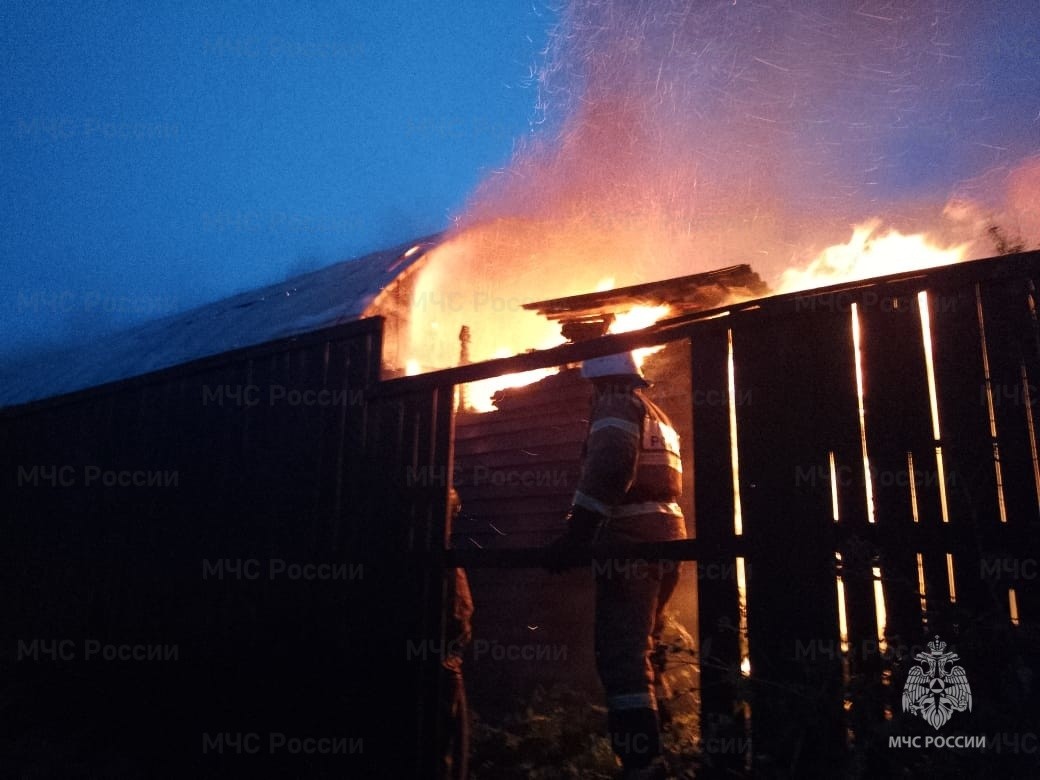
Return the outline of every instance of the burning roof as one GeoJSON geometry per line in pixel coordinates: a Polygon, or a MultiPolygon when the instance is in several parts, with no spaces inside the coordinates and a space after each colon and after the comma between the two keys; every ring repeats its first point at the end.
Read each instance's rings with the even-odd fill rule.
{"type": "Polygon", "coordinates": [[[579,340],[604,333],[622,315],[638,307],[658,308],[667,307],[667,311],[674,316],[717,307],[732,301],[761,297],[769,293],[768,287],[748,265],[742,264],[702,273],[560,298],[524,304],[523,308],[534,311],[552,320],[560,322],[563,335],[570,340],[579,340]]]}

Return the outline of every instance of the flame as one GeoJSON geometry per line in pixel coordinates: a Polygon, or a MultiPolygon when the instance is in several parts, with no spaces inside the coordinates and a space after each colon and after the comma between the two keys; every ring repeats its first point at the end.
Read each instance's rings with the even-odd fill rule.
{"type": "MultiPolygon", "coordinates": [[[[671,308],[666,305],[651,306],[639,305],[625,312],[618,314],[608,329],[608,333],[623,333],[643,329],[650,326],[667,315],[671,308]]],[[[632,355],[637,365],[641,367],[648,356],[663,349],[663,345],[654,347],[644,348],[633,350],[632,355]]]]}
{"type": "MultiPolygon", "coordinates": [[[[481,412],[495,411],[496,407],[493,401],[494,394],[499,390],[526,386],[559,372],[559,368],[547,368],[523,372],[513,373],[471,383],[466,386],[466,406],[474,411],[481,412]]],[[[666,305],[657,306],[635,306],[630,310],[617,315],[608,330],[609,333],[622,333],[642,329],[650,326],[668,314],[670,307],[666,305]]],[[[633,350],[633,356],[640,367],[647,356],[661,350],[662,346],[633,350]]],[[[512,354],[507,348],[498,348],[492,357],[506,357],[512,354]]],[[[611,279],[604,279],[601,284],[613,283],[611,279]]],[[[601,289],[612,289],[608,286],[601,289]]]]}
{"type": "Polygon", "coordinates": [[[468,361],[478,362],[531,349],[545,349],[565,342],[558,324],[522,307],[525,303],[587,292],[602,278],[602,271],[583,266],[582,257],[559,245],[546,246],[542,227],[517,220],[497,223],[461,231],[429,251],[424,265],[416,275],[404,333],[407,343],[404,354],[408,357],[421,355],[426,369],[451,367],[460,364],[459,332],[463,325],[469,327],[468,361]]]}
{"type": "MultiPolygon", "coordinates": [[[[389,329],[384,357],[395,372],[417,357],[426,371],[562,343],[557,327],[521,304],[700,272],[746,261],[782,292],[965,260],[966,241],[974,257],[991,256],[988,228],[1001,246],[1032,245],[1040,236],[1040,160],[1033,137],[946,119],[968,97],[985,101],[988,78],[969,57],[954,76],[944,53],[979,40],[969,15],[953,13],[937,40],[934,11],[915,6],[880,18],[839,3],[813,25],[791,10],[763,11],[762,4],[628,3],[623,0],[566,0],[532,74],[540,117],[516,143],[511,161],[479,184],[444,241],[428,250],[397,300],[413,302],[389,329]],[[911,173],[941,170],[944,183],[927,192],[911,173]],[[463,358],[457,336],[463,324],[471,328],[472,339],[463,358]],[[855,226],[849,241],[818,250],[847,235],[850,220],[878,216],[855,226]]],[[[1030,94],[1020,78],[1005,104],[1008,112],[1025,111],[1030,94]]],[[[990,34],[1026,35],[1008,11],[989,27],[990,34]]]]}
{"type": "MultiPolygon", "coordinates": [[[[466,404],[469,410],[483,413],[497,410],[492,397],[496,392],[503,389],[523,387],[531,384],[558,373],[559,368],[546,368],[529,371],[507,374],[471,383],[465,386],[466,404]]],[[[495,357],[505,357],[509,356],[508,350],[502,349],[495,357]]]]}
{"type": "Polygon", "coordinates": [[[609,329],[609,333],[624,333],[643,329],[650,326],[667,315],[671,309],[668,305],[648,306],[640,305],[633,308],[616,316],[609,329]]]}
{"type": "MultiPolygon", "coordinates": [[[[472,363],[557,346],[565,342],[559,324],[522,307],[529,302],[612,289],[617,285],[644,281],[637,265],[649,263],[663,252],[664,238],[644,225],[644,229],[597,231],[581,221],[562,219],[558,222],[521,219],[502,219],[464,229],[431,250],[415,279],[403,332],[407,343],[401,356],[409,374],[421,355],[422,371],[450,367],[463,363],[458,335],[463,325],[469,328],[466,359],[472,363]],[[613,273],[604,276],[604,261],[613,273]],[[657,234],[660,244],[648,237],[657,234]]],[[[556,371],[546,371],[536,375],[529,372],[476,382],[466,387],[465,406],[481,411],[493,410],[492,395],[502,388],[526,385],[556,371]]],[[[610,332],[622,332],[648,326],[665,314],[668,308],[640,306],[618,318],[610,332]]]]}
{"type": "Polygon", "coordinates": [[[970,244],[966,242],[949,246],[942,246],[932,237],[924,233],[905,235],[894,229],[881,232],[881,220],[875,218],[855,226],[848,242],[827,247],[804,268],[789,268],[782,273],[776,292],[796,292],[839,283],[855,281],[883,275],[934,267],[963,261],[967,257],[970,244]]]}
{"type": "MultiPolygon", "coordinates": [[[[411,356],[405,361],[405,372],[410,375],[460,363],[459,330],[464,324],[471,328],[467,359],[474,362],[557,346],[565,341],[557,324],[522,306],[533,300],[613,289],[618,276],[598,276],[590,260],[603,250],[610,237],[561,228],[548,238],[540,231],[545,225],[523,220],[512,220],[466,229],[430,251],[430,259],[417,276],[407,325],[411,356]]],[[[803,268],[788,268],[782,273],[776,292],[791,292],[881,275],[960,262],[968,257],[970,242],[948,244],[926,233],[904,234],[893,228],[882,229],[882,221],[876,218],[856,225],[848,242],[827,247],[803,268]]],[[[495,409],[491,397],[500,389],[528,385],[557,371],[546,370],[508,375],[470,384],[466,396],[467,405],[480,412],[495,409]]],[[[646,328],[669,314],[670,307],[638,305],[616,316],[608,332],[623,333],[646,328]]],[[[634,350],[638,365],[661,347],[634,350]]],[[[634,269],[627,269],[623,284],[646,279],[630,277],[634,269]]]]}

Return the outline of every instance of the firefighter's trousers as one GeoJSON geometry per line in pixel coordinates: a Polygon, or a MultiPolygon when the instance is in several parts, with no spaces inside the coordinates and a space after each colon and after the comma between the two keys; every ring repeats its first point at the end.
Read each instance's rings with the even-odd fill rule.
{"type": "Polygon", "coordinates": [[[598,673],[605,690],[609,710],[656,708],[654,692],[654,672],[651,662],[653,646],[661,624],[661,615],[674,589],[680,573],[680,562],[662,561],[627,561],[607,562],[597,568],[596,579],[595,647],[598,673]]]}

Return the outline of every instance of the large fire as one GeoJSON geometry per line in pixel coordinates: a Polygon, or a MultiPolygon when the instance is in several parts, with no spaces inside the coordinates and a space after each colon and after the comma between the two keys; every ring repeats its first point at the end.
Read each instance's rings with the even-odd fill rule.
{"type": "MultiPolygon", "coordinates": [[[[1034,248],[1040,240],[1040,158],[1037,154],[1035,80],[1015,73],[1034,60],[1035,47],[1012,9],[957,0],[944,4],[774,3],[566,0],[538,79],[539,99],[550,133],[521,140],[509,165],[484,181],[447,240],[430,251],[416,279],[404,350],[410,373],[551,347],[564,341],[557,324],[521,307],[525,304],[749,264],[776,293],[788,293],[1034,248]],[[1018,51],[1022,61],[997,75],[991,64],[1018,51]],[[471,339],[459,344],[463,325],[471,339]]],[[[737,362],[730,330],[727,373],[734,532],[743,534],[737,400],[737,362]]],[[[865,334],[854,305],[850,315],[868,518],[874,521],[864,398],[869,387],[860,356],[865,334]]],[[[468,407],[490,412],[495,391],[536,382],[554,370],[500,377],[463,388],[468,407]]],[[[751,676],[746,560],[736,557],[740,675],[751,676]]],[[[938,474],[943,466],[926,291],[919,296],[938,474]]],[[[615,333],[643,329],[669,315],[669,307],[645,307],[635,300],[609,327],[615,333]]],[[[838,624],[843,651],[849,649],[844,580],[836,576],[838,624]]],[[[878,644],[886,637],[880,569],[873,567],[878,644]]],[[[839,523],[838,482],[832,481],[832,518],[839,523]]],[[[952,558],[947,558],[951,602],[955,600],[952,558]]],[[[947,519],[943,477],[939,478],[942,517],[947,519]]],[[[924,568],[918,554],[919,590],[925,594],[924,568]]],[[[1012,590],[1011,615],[1018,619],[1012,590]]]]}
{"type": "MultiPolygon", "coordinates": [[[[659,259],[676,251],[669,244],[670,232],[659,225],[621,221],[597,231],[581,219],[561,219],[556,221],[500,220],[462,230],[428,252],[414,285],[411,308],[407,317],[408,346],[404,355],[409,375],[457,365],[463,360],[459,332],[467,326],[466,361],[475,362],[564,344],[560,325],[522,307],[526,302],[606,290],[644,280],[659,259]]],[[[500,388],[527,384],[547,374],[528,372],[469,385],[464,398],[468,407],[484,411],[494,408],[491,397],[500,388]]],[[[664,308],[634,307],[634,311],[617,316],[611,332],[644,328],[663,316],[664,308]]]]}
{"type": "Polygon", "coordinates": [[[940,241],[924,233],[905,235],[894,229],[881,232],[881,220],[874,219],[856,226],[848,243],[829,246],[803,268],[789,268],[782,273],[776,292],[792,292],[901,272],[917,270],[959,262],[966,258],[969,246],[967,242],[945,247],[940,241]]]}
{"type": "MultiPolygon", "coordinates": [[[[507,374],[489,379],[471,383],[465,386],[464,392],[465,406],[470,410],[480,412],[495,411],[494,394],[500,390],[526,386],[559,372],[559,368],[547,368],[523,372],[507,374]]],[[[667,305],[653,306],[638,305],[625,312],[618,314],[608,329],[608,333],[624,333],[642,329],[650,326],[667,315],[671,308],[667,305]]],[[[635,350],[633,355],[640,366],[647,356],[658,351],[663,347],[651,347],[635,350]]],[[[598,291],[613,289],[613,279],[607,279],[600,282],[597,286],[598,291]]],[[[514,353],[505,348],[499,348],[491,357],[507,357],[514,353]]],[[[546,340],[544,348],[564,342],[561,335],[546,340]]],[[[409,369],[409,373],[417,373],[409,369]]],[[[412,367],[416,366],[413,360],[412,367]]]]}
{"type": "MultiPolygon", "coordinates": [[[[500,390],[526,386],[559,372],[557,368],[542,369],[508,374],[468,384],[465,388],[465,403],[468,409],[479,412],[495,411],[494,394],[500,390]]],[[[631,309],[618,315],[608,329],[608,333],[624,333],[642,329],[650,326],[667,315],[671,308],[666,305],[659,306],[635,306],[631,309]]],[[[658,351],[663,347],[651,347],[635,350],[633,354],[638,365],[642,365],[647,356],[658,351]]],[[[502,347],[491,357],[507,357],[511,355],[508,349],[502,347]]],[[[551,340],[546,346],[551,346],[564,341],[560,338],[551,340]]],[[[613,287],[600,284],[599,291],[607,290],[613,287]]],[[[417,367],[413,360],[411,368],[417,367]]],[[[408,373],[419,373],[410,369],[408,373]]]]}
{"type": "MultiPolygon", "coordinates": [[[[1021,129],[1035,126],[1035,101],[1028,80],[1002,81],[999,109],[984,88],[994,74],[979,72],[980,60],[950,54],[975,49],[979,32],[974,5],[955,1],[947,9],[887,3],[884,13],[869,13],[857,4],[819,4],[808,14],[779,5],[725,2],[640,4],[619,0],[570,0],[563,4],[540,65],[533,72],[541,128],[517,141],[511,161],[482,182],[447,239],[429,251],[417,272],[394,369],[417,373],[558,345],[563,340],[557,324],[522,308],[523,304],[692,274],[746,262],[777,292],[788,292],[988,256],[1040,241],[1040,164],[1034,135],[1021,129]],[[977,104],[987,119],[966,120],[960,107],[977,104]],[[462,326],[468,326],[469,343],[460,344],[462,326]]],[[[494,389],[538,378],[527,373],[468,388],[467,403],[486,410],[494,389]]],[[[986,10],[990,34],[1021,37],[1013,12],[986,10]]],[[[643,312],[638,329],[664,315],[643,312]]]]}
{"type": "MultiPolygon", "coordinates": [[[[617,276],[601,277],[602,266],[594,262],[595,257],[609,258],[626,284],[649,280],[633,275],[636,262],[625,268],[619,257],[631,251],[645,261],[664,236],[649,229],[639,248],[633,245],[633,233],[623,230],[610,249],[609,234],[591,237],[579,229],[569,233],[558,224],[553,232],[546,233],[546,224],[513,219],[462,231],[430,251],[425,266],[417,278],[407,324],[410,348],[405,367],[409,375],[460,364],[463,354],[459,333],[465,325],[470,336],[465,346],[466,361],[473,362],[544,349],[565,343],[558,324],[521,307],[532,300],[615,289],[617,276]]],[[[773,285],[773,293],[804,291],[828,285],[955,263],[986,252],[977,243],[940,237],[951,232],[946,224],[933,234],[926,231],[905,234],[874,217],[855,226],[848,241],[827,246],[806,261],[796,259],[780,273],[773,285]]],[[[555,368],[502,376],[470,384],[464,391],[467,408],[483,412],[494,410],[493,394],[504,388],[525,386],[557,372],[555,368]]],[[[618,333],[646,328],[668,315],[669,306],[645,306],[634,303],[630,310],[617,314],[608,331],[618,333]]],[[[636,358],[641,363],[654,349],[637,350],[636,358]]],[[[679,271],[703,270],[692,263],[679,271]]],[[[678,265],[672,257],[670,267],[678,265]]]]}
{"type": "MultiPolygon", "coordinates": [[[[608,235],[591,238],[580,230],[569,234],[557,224],[555,234],[545,234],[546,224],[516,220],[462,231],[431,251],[417,279],[407,323],[410,349],[405,369],[409,375],[460,364],[462,355],[459,332],[467,326],[466,360],[473,362],[553,347],[564,342],[558,324],[521,307],[530,301],[616,288],[617,276],[601,277],[602,267],[594,262],[596,255],[622,267],[618,246],[607,249],[608,235]]],[[[773,292],[791,292],[875,276],[960,262],[969,256],[969,242],[950,243],[925,233],[904,234],[893,228],[883,229],[879,218],[856,225],[848,242],[828,246],[806,262],[794,263],[780,274],[773,292]]],[[[528,384],[553,372],[543,371],[511,375],[477,383],[467,388],[467,404],[483,412],[494,408],[490,398],[497,389],[528,384]]],[[[669,314],[669,306],[641,306],[634,302],[631,310],[616,315],[609,332],[618,333],[646,328],[669,314]]],[[[640,253],[632,243],[632,233],[623,232],[615,243],[646,260],[646,253],[654,251],[662,237],[649,230],[640,253]]],[[[625,284],[649,280],[633,276],[633,265],[620,271],[625,284]]],[[[681,271],[701,270],[692,263],[681,271]]],[[[650,353],[642,349],[639,359],[650,353]]]]}

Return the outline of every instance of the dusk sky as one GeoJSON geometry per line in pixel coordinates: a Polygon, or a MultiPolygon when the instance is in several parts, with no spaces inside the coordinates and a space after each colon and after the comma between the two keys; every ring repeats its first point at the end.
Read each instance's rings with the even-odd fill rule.
{"type": "MultiPolygon", "coordinates": [[[[564,123],[567,111],[582,103],[581,80],[563,68],[551,83],[567,93],[540,104],[537,78],[550,33],[561,14],[543,2],[409,2],[373,3],[3,3],[0,7],[0,170],[1,321],[0,357],[80,341],[138,320],[150,319],[452,226],[481,181],[508,164],[519,139],[564,123]]],[[[990,171],[1007,171],[1040,148],[1040,14],[1034,1],[1007,3],[916,3],[921,30],[892,40],[905,74],[883,74],[883,56],[874,51],[853,71],[860,79],[848,88],[837,77],[824,84],[829,102],[811,106],[812,122],[790,126],[787,147],[798,146],[798,134],[812,128],[815,148],[839,148],[846,138],[849,164],[870,171],[868,193],[861,177],[838,182],[830,160],[818,161],[829,188],[874,202],[945,193],[990,171]],[[869,137],[823,123],[866,104],[857,90],[875,83],[895,95],[906,81],[916,97],[890,98],[869,137]]],[[[785,24],[768,44],[796,56],[826,31],[826,3],[795,3],[791,10],[762,12],[765,33],[753,23],[759,11],[743,4],[742,15],[687,36],[692,55],[656,72],[677,83],[689,78],[683,101],[712,96],[720,67],[741,52],[745,26],[762,40],[781,13],[785,24]]],[[[751,48],[741,54],[778,80],[796,73],[798,93],[830,70],[825,59],[799,71],[751,48]]],[[[886,3],[860,5],[854,21],[877,26],[880,42],[901,23],[884,17],[886,3]]],[[[807,191],[796,176],[775,197],[794,200],[807,191]]],[[[684,4],[662,0],[660,7],[673,14],[684,4]]],[[[699,141],[722,150],[726,139],[699,141]]],[[[642,4],[660,28],[654,4],[642,4]]]]}
{"type": "Polygon", "coordinates": [[[4,300],[0,355],[30,343],[60,343],[136,319],[149,319],[447,227],[481,177],[508,162],[515,139],[531,130],[536,100],[529,75],[554,17],[541,4],[476,1],[450,4],[412,0],[374,3],[6,3],[0,5],[0,101],[3,123],[0,229],[0,294],[4,300]]]}

